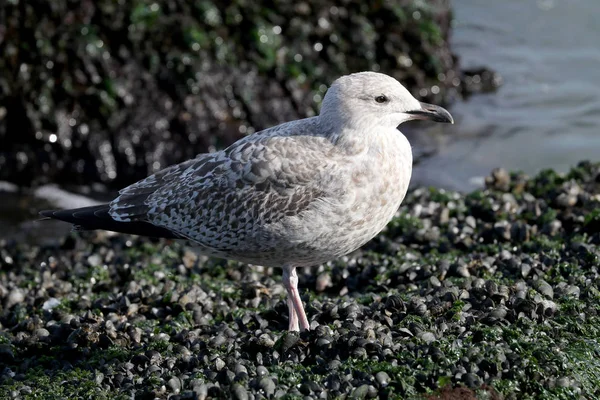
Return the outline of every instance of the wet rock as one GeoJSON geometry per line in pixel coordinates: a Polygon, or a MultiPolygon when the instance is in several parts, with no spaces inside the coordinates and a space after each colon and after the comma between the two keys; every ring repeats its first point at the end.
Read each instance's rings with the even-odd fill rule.
{"type": "Polygon", "coordinates": [[[556,204],[560,207],[566,208],[573,207],[577,202],[577,196],[572,194],[565,193],[561,193],[555,200],[556,204]]]}
{"type": "Polygon", "coordinates": [[[521,269],[521,276],[523,277],[527,277],[531,271],[532,268],[531,265],[530,265],[526,263],[522,263],[520,267],[521,269]]]}
{"type": "Polygon", "coordinates": [[[511,178],[509,174],[506,170],[501,168],[497,168],[492,171],[491,175],[485,178],[485,183],[487,187],[506,192],[510,189],[511,178]]]}
{"type": "Polygon", "coordinates": [[[389,375],[385,372],[383,371],[379,371],[381,372],[376,373],[375,378],[380,387],[385,387],[389,385],[390,379],[389,375]]]}
{"type": "Polygon", "coordinates": [[[351,397],[357,399],[365,399],[369,393],[369,386],[365,384],[357,388],[352,392],[351,397]]]}
{"type": "Polygon", "coordinates": [[[50,311],[56,307],[60,305],[60,301],[58,299],[54,298],[50,298],[43,303],[42,308],[43,310],[50,311]]]}
{"type": "Polygon", "coordinates": [[[499,221],[494,224],[494,231],[496,235],[496,237],[505,241],[510,241],[512,237],[511,234],[511,228],[509,222],[505,220],[501,220],[503,221],[499,221]]]}
{"type": "Polygon", "coordinates": [[[451,15],[446,0],[429,0],[424,3],[383,3],[377,7],[366,7],[356,0],[342,5],[332,1],[313,6],[308,3],[275,3],[269,7],[257,4],[245,5],[242,13],[237,3],[206,2],[197,10],[193,4],[181,3],[158,6],[128,2],[115,3],[107,0],[70,5],[64,0],[57,0],[42,13],[31,12],[15,3],[7,3],[1,43],[12,55],[0,61],[0,76],[14,78],[0,81],[3,90],[0,95],[0,142],[8,144],[0,149],[0,180],[11,180],[23,186],[48,181],[85,185],[97,181],[115,189],[214,147],[222,148],[251,132],[282,122],[313,115],[328,83],[340,75],[360,70],[378,70],[393,73],[424,100],[433,103],[445,102],[458,94],[490,89],[497,80],[489,70],[470,71],[463,76],[448,46],[451,15]],[[355,32],[377,32],[362,37],[355,32]],[[44,37],[43,47],[36,38],[44,37]]]}
{"type": "Polygon", "coordinates": [[[511,227],[510,237],[512,240],[520,242],[526,242],[530,240],[532,228],[528,224],[521,222],[513,223],[511,227]]]}
{"type": "Polygon", "coordinates": [[[267,347],[272,347],[275,345],[275,341],[271,337],[270,335],[265,333],[259,336],[258,341],[259,345],[267,347]]]}
{"type": "Polygon", "coordinates": [[[322,292],[332,285],[332,280],[330,274],[326,273],[323,273],[318,276],[316,283],[316,288],[315,288],[317,292],[322,292]]]}
{"type": "Polygon", "coordinates": [[[464,377],[464,381],[467,386],[471,388],[476,388],[480,386],[481,382],[478,376],[472,373],[467,373],[464,377]]]}
{"type": "Polygon", "coordinates": [[[208,394],[208,387],[206,384],[199,381],[196,381],[192,382],[192,388],[193,392],[197,397],[199,399],[203,400],[207,398],[208,394]]]}
{"type": "Polygon", "coordinates": [[[5,309],[9,309],[18,304],[22,303],[25,299],[25,295],[23,291],[19,289],[15,288],[16,289],[11,290],[7,297],[4,304],[5,309]]]}
{"type": "Polygon", "coordinates": [[[534,287],[538,292],[547,297],[551,299],[554,297],[554,292],[552,286],[548,284],[545,280],[541,279],[538,280],[534,282],[534,287]]]}
{"type": "Polygon", "coordinates": [[[260,379],[259,384],[259,388],[263,391],[267,398],[268,397],[272,397],[275,392],[276,386],[272,379],[269,377],[264,377],[260,379]]]}
{"type": "Polygon", "coordinates": [[[171,391],[176,394],[180,392],[183,386],[183,384],[180,378],[176,377],[172,377],[167,383],[171,391]]]}
{"type": "Polygon", "coordinates": [[[556,236],[560,231],[562,227],[562,224],[560,220],[554,220],[543,226],[542,232],[550,236],[556,236]]]}
{"type": "Polygon", "coordinates": [[[231,394],[232,392],[232,397],[236,400],[245,400],[249,399],[249,397],[246,389],[241,384],[237,383],[232,386],[231,394]]]}
{"type": "Polygon", "coordinates": [[[0,355],[3,360],[9,361],[13,361],[15,356],[14,357],[14,352],[10,345],[6,344],[0,344],[0,355]]]}
{"type": "Polygon", "coordinates": [[[256,369],[256,375],[260,377],[262,377],[268,375],[268,369],[263,366],[258,366],[256,369]]]}
{"type": "Polygon", "coordinates": [[[491,316],[496,319],[500,320],[505,318],[507,314],[507,308],[505,307],[498,307],[490,312],[490,316],[491,316]]]}
{"type": "Polygon", "coordinates": [[[465,218],[465,224],[473,229],[474,229],[477,227],[477,223],[475,218],[472,216],[470,215],[465,218]]]}
{"type": "Polygon", "coordinates": [[[50,332],[47,329],[43,328],[39,328],[41,329],[37,329],[34,333],[35,336],[41,340],[46,338],[50,336],[50,332]]]}
{"type": "Polygon", "coordinates": [[[464,83],[462,89],[466,96],[467,95],[472,93],[489,92],[497,90],[502,84],[502,79],[499,74],[485,67],[478,68],[472,68],[464,71],[464,83]]]}

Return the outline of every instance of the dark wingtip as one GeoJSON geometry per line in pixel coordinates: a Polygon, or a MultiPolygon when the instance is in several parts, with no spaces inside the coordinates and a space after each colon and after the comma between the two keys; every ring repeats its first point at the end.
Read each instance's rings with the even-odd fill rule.
{"type": "Polygon", "coordinates": [[[172,231],[167,228],[163,228],[142,220],[138,221],[124,222],[115,220],[109,215],[109,204],[101,204],[103,205],[92,206],[74,209],[62,210],[43,210],[38,213],[45,219],[56,219],[73,224],[73,230],[79,231],[100,229],[104,230],[146,236],[170,238],[181,238],[178,234],[172,231]]]}

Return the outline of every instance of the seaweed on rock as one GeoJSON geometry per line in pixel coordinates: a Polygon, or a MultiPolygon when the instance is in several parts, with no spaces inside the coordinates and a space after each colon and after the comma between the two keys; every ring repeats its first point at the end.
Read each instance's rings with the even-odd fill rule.
{"type": "Polygon", "coordinates": [[[100,181],[116,189],[160,169],[214,148],[226,146],[245,134],[279,123],[314,114],[327,85],[340,75],[361,70],[381,70],[401,80],[420,97],[435,103],[443,103],[464,90],[456,59],[447,47],[451,14],[448,0],[352,1],[341,4],[332,1],[310,2],[285,1],[266,3],[238,0],[226,3],[210,1],[120,1],[17,0],[5,2],[0,12],[0,159],[0,178],[25,186],[43,183],[84,184],[100,181]]]}

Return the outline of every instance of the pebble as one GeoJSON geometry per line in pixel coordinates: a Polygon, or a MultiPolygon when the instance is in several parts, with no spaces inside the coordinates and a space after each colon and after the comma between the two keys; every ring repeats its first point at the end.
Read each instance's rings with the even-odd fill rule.
{"type": "Polygon", "coordinates": [[[268,369],[261,365],[256,368],[256,372],[257,376],[262,377],[268,375],[269,371],[268,373],[268,369]]]}
{"type": "Polygon", "coordinates": [[[376,373],[375,378],[378,383],[381,387],[385,387],[389,385],[390,379],[389,375],[385,372],[383,371],[379,371],[381,372],[376,373]]]}
{"type": "Polygon", "coordinates": [[[351,398],[356,399],[365,399],[369,393],[369,386],[365,384],[363,384],[354,390],[351,395],[351,398]]]}
{"type": "MultiPolygon", "coordinates": [[[[600,292],[598,261],[600,237],[592,228],[598,182],[578,182],[579,189],[550,184],[560,178],[550,175],[527,179],[497,171],[484,190],[468,195],[419,189],[409,193],[390,230],[353,254],[322,266],[299,269],[299,286],[311,319],[312,332],[287,333],[287,308],[279,270],[203,258],[193,259],[178,243],[117,236],[89,240],[75,236],[69,249],[16,246],[0,241],[0,260],[11,257],[0,275],[1,328],[0,343],[0,381],[9,383],[19,397],[39,396],[39,388],[27,381],[26,370],[62,371],[67,380],[75,365],[90,372],[91,386],[110,393],[125,392],[144,398],[202,399],[215,398],[256,399],[279,398],[399,398],[440,393],[439,382],[448,383],[450,390],[481,390],[505,378],[526,397],[536,397],[528,383],[538,378],[536,386],[550,393],[558,388],[576,399],[583,386],[569,371],[577,369],[568,356],[563,332],[571,332],[580,344],[593,340],[582,336],[591,329],[600,292]],[[91,263],[103,268],[110,278],[91,282],[88,274],[91,263]],[[553,202],[562,192],[572,196],[577,189],[577,202],[553,202]],[[531,375],[531,356],[535,358],[540,377],[531,375]],[[514,352],[521,340],[528,352],[514,352]]],[[[600,177],[600,168],[579,176],[600,177]]],[[[582,360],[593,370],[595,364],[582,360]]]]}
{"type": "Polygon", "coordinates": [[[420,338],[428,344],[429,344],[435,341],[436,339],[436,338],[434,334],[430,332],[423,332],[417,336],[421,337],[420,338]]]}
{"type": "Polygon", "coordinates": [[[276,386],[272,379],[270,377],[266,376],[262,378],[261,378],[259,382],[259,386],[263,391],[265,393],[266,397],[271,397],[275,392],[276,386]]]}
{"type": "Polygon", "coordinates": [[[238,400],[248,400],[249,398],[247,390],[242,385],[238,383],[234,383],[231,390],[233,399],[238,400]]]}
{"type": "Polygon", "coordinates": [[[50,332],[46,329],[44,328],[40,328],[35,330],[34,335],[40,339],[45,338],[50,336],[50,332]]]}
{"type": "Polygon", "coordinates": [[[7,309],[11,309],[14,305],[22,303],[25,299],[25,293],[20,289],[16,288],[12,290],[11,290],[7,297],[5,301],[5,308],[7,309]]]}
{"type": "Polygon", "coordinates": [[[169,386],[172,392],[178,394],[181,390],[183,385],[181,379],[177,377],[172,377],[168,382],[168,386],[169,386]]]}
{"type": "Polygon", "coordinates": [[[534,287],[538,292],[547,297],[551,299],[554,297],[554,292],[552,286],[542,279],[538,280],[534,282],[534,287]]]}
{"type": "Polygon", "coordinates": [[[42,309],[46,311],[51,311],[55,308],[61,304],[59,299],[54,298],[50,298],[44,302],[42,306],[42,309]]]}

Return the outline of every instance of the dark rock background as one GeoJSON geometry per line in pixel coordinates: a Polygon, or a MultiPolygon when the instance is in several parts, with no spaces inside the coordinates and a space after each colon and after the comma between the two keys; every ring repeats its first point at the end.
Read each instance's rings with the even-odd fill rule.
{"type": "Polygon", "coordinates": [[[361,70],[377,70],[393,75],[409,87],[418,97],[434,103],[444,103],[471,90],[486,90],[480,79],[471,79],[474,73],[493,87],[495,76],[487,70],[461,73],[448,45],[451,16],[448,0],[407,0],[363,2],[358,0],[305,2],[289,1],[255,3],[243,0],[234,0],[226,6],[217,1],[131,1],[9,0],[0,9],[0,178],[25,187],[50,182],[79,185],[101,182],[114,190],[167,166],[215,148],[222,148],[246,134],[281,122],[314,115],[328,84],[340,75],[361,70]]]}

